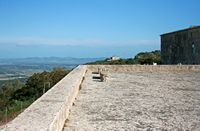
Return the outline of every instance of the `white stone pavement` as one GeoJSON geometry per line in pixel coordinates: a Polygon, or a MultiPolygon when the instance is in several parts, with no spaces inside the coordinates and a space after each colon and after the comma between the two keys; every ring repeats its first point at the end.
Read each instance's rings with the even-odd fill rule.
{"type": "Polygon", "coordinates": [[[200,73],[196,72],[150,72],[126,72],[116,73],[112,72],[108,73],[108,79],[105,83],[91,78],[95,75],[88,71],[82,84],[82,88],[79,93],[74,105],[71,110],[69,117],[66,121],[63,131],[107,131],[111,130],[120,131],[138,131],[149,130],[147,131],[156,130],[160,131],[169,130],[183,130],[200,131],[200,73]]]}

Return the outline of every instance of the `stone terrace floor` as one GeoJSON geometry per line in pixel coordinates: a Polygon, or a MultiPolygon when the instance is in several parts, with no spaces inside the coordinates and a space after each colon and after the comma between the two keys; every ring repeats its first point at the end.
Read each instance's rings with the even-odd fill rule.
{"type": "Polygon", "coordinates": [[[71,110],[69,117],[64,126],[64,131],[104,131],[111,130],[122,131],[159,130],[168,130],[175,129],[200,131],[200,73],[189,72],[181,73],[171,73],[161,72],[163,73],[155,72],[151,73],[143,72],[115,73],[108,73],[108,78],[106,82],[100,82],[92,77],[96,75],[89,71],[88,71],[82,84],[82,88],[78,95],[74,105],[71,110]]]}

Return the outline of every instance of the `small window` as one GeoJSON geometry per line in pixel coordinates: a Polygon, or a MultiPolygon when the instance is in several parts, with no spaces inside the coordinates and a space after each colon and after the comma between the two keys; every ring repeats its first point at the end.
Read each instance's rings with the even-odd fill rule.
{"type": "Polygon", "coordinates": [[[192,44],[192,49],[194,55],[195,53],[195,49],[196,51],[195,47],[196,49],[194,41],[192,44]]]}

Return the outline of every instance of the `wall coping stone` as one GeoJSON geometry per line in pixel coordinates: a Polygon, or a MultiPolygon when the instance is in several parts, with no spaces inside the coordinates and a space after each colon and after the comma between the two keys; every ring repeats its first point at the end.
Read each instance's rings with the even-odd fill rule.
{"type": "Polygon", "coordinates": [[[200,72],[200,65],[87,65],[88,70],[95,71],[96,71],[97,73],[98,69],[105,71],[112,72],[143,72],[174,72],[200,72]]]}
{"type": "Polygon", "coordinates": [[[54,86],[38,99],[25,110],[20,114],[13,120],[6,125],[5,130],[8,131],[61,131],[63,127],[64,123],[67,118],[69,114],[69,110],[73,103],[78,93],[80,84],[82,83],[83,75],[84,77],[87,67],[88,66],[81,65],[77,67],[66,76],[54,86]]]}

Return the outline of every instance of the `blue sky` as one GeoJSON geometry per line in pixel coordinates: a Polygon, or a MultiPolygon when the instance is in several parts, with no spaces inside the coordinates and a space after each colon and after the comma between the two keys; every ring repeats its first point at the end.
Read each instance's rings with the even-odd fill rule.
{"type": "Polygon", "coordinates": [[[50,56],[65,57],[108,57],[113,55],[117,55],[123,57],[132,57],[140,51],[148,51],[160,49],[160,34],[188,27],[192,25],[200,25],[200,19],[199,15],[200,9],[200,0],[0,0],[0,58],[25,57],[46,57],[50,56]]]}

